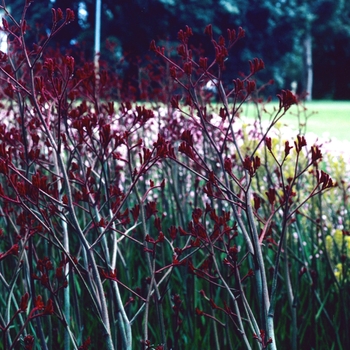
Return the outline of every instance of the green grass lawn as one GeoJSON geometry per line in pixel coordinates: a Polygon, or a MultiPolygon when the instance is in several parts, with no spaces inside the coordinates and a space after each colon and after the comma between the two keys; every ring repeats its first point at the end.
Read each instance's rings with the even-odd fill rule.
{"type": "MultiPolygon", "coordinates": [[[[325,137],[336,138],[340,140],[350,140],[350,101],[325,101],[317,101],[307,102],[306,105],[307,110],[303,113],[308,116],[306,127],[306,132],[312,132],[321,137],[325,137]]],[[[281,120],[281,122],[288,125],[298,130],[297,106],[292,106],[285,116],[281,120]]],[[[250,117],[254,116],[254,105],[249,105],[243,109],[243,115],[250,117]]],[[[273,108],[279,105],[276,103],[270,103],[267,108],[268,111],[273,111],[273,108]]],[[[263,116],[263,120],[268,120],[269,116],[266,112],[263,116]]],[[[301,123],[305,122],[305,118],[301,115],[301,123]]]]}

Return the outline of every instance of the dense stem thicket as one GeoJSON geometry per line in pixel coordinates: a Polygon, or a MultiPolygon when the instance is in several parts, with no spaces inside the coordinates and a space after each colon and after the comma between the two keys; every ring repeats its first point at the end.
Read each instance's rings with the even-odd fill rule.
{"type": "Polygon", "coordinates": [[[309,145],[301,133],[292,138],[281,134],[278,122],[294,103],[302,111],[302,102],[287,89],[278,95],[279,104],[266,126],[260,119],[267,101],[260,97],[266,87],[257,88],[254,77],[265,65],[260,58],[249,60],[249,72],[233,80],[232,86],[222,86],[225,63],[233,46],[244,37],[244,29],[227,30],[227,36],[215,39],[210,24],[205,30],[213,45],[214,56],[212,60],[190,45],[192,29],[179,30],[177,56],[151,42],[152,62],[140,70],[138,95],[148,103],[133,103],[133,91],[100,61],[100,72],[89,62],[76,63],[75,57],[48,49],[51,37],[75,18],[72,10],[52,9],[52,31],[31,47],[26,41],[27,28],[25,17],[30,2],[26,2],[21,20],[14,19],[3,5],[6,15],[1,28],[8,36],[9,50],[0,57],[2,108],[0,126],[0,189],[1,211],[0,269],[1,349],[15,349],[21,345],[26,349],[92,349],[186,349],[203,347],[235,349],[319,348],[333,344],[345,349],[350,344],[338,325],[348,326],[348,280],[347,267],[350,249],[347,208],[347,184],[339,175],[340,164],[323,163],[319,145],[309,145]],[[247,124],[240,122],[244,108],[248,103],[256,105],[258,119],[247,124]],[[339,185],[325,172],[330,165],[339,185]],[[317,337],[305,336],[315,324],[317,337]]]}

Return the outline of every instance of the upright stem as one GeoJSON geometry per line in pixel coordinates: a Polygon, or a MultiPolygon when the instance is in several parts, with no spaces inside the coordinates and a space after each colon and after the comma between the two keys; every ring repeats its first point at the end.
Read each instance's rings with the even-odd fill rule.
{"type": "MultiPolygon", "coordinates": [[[[125,310],[121,297],[118,284],[116,281],[112,281],[112,285],[115,295],[118,307],[119,312],[118,313],[118,318],[121,324],[122,328],[122,332],[123,350],[132,350],[132,334],[131,325],[125,310]]],[[[113,251],[111,263],[111,267],[114,271],[116,268],[116,262],[118,247],[118,243],[117,238],[115,233],[113,236],[113,251]]],[[[110,211],[110,218],[114,217],[112,211],[110,211]]]]}
{"type": "Polygon", "coordinates": [[[46,135],[56,155],[60,172],[61,172],[64,184],[64,188],[68,201],[68,208],[72,221],[72,223],[84,248],[91,266],[92,274],[97,288],[98,296],[96,295],[97,304],[100,306],[101,316],[105,330],[106,346],[108,350],[114,349],[113,342],[111,336],[110,327],[107,304],[102,283],[95,259],[93,252],[90,250],[90,246],[81,228],[75,212],[70,181],[67,172],[66,165],[61,154],[58,151],[57,145],[53,135],[48,126],[42,113],[35,94],[34,75],[33,69],[30,69],[30,78],[32,95],[32,100],[36,111],[44,129],[46,135]]]}
{"type": "Polygon", "coordinates": [[[294,298],[292,285],[290,275],[289,263],[287,246],[286,241],[285,239],[284,242],[284,275],[287,291],[288,302],[289,304],[292,320],[292,331],[291,335],[292,339],[292,345],[291,349],[296,350],[297,348],[297,319],[296,306],[294,302],[294,298]]]}
{"type": "Polygon", "coordinates": [[[220,272],[220,270],[213,249],[212,245],[211,247],[213,260],[214,266],[215,264],[215,269],[219,277],[226,289],[230,296],[231,300],[233,303],[236,315],[238,322],[239,328],[237,328],[237,330],[240,334],[243,339],[244,343],[245,343],[246,349],[250,350],[251,348],[249,341],[245,332],[245,331],[239,307],[237,301],[237,299],[233,294],[229,286],[224,278],[220,272]]]}
{"type": "MultiPolygon", "coordinates": [[[[70,303],[70,296],[69,273],[69,264],[65,264],[64,273],[65,277],[67,280],[67,286],[64,290],[64,302],[63,311],[65,319],[66,325],[64,336],[64,350],[70,350],[70,346],[71,342],[70,337],[70,330],[69,332],[71,322],[70,319],[71,318],[70,313],[71,306],[70,303]]],[[[70,250],[69,243],[69,239],[68,228],[66,220],[61,220],[63,237],[63,244],[65,251],[69,254],[70,250]]],[[[60,173],[58,164],[57,159],[57,155],[58,154],[54,153],[54,161],[57,175],[60,173]]],[[[58,193],[62,193],[62,188],[61,183],[62,182],[58,181],[58,193]]],[[[62,202],[62,194],[59,199],[62,202]]]]}
{"type": "MultiPolygon", "coordinates": [[[[268,328],[267,316],[270,305],[269,293],[267,283],[266,277],[265,264],[264,259],[262,253],[261,245],[259,241],[259,236],[256,227],[252,209],[251,204],[251,188],[249,188],[247,192],[247,196],[246,209],[247,212],[249,225],[252,233],[253,242],[255,250],[255,256],[257,263],[256,278],[258,290],[258,295],[262,308],[262,321],[265,326],[265,329],[269,329],[268,328]]],[[[274,331],[270,334],[271,330],[269,330],[268,336],[272,338],[273,342],[275,341],[274,331]]]]}

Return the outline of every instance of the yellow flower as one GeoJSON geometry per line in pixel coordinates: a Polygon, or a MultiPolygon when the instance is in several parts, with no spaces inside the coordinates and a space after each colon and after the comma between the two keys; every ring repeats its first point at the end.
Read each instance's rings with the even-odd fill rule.
{"type": "Polygon", "coordinates": [[[334,240],[340,253],[341,253],[342,250],[343,236],[342,230],[338,229],[336,231],[335,229],[334,236],[334,240]]]}
{"type": "Polygon", "coordinates": [[[335,278],[336,278],[338,282],[340,281],[341,277],[341,273],[340,272],[336,270],[337,271],[334,271],[335,278]]]}
{"type": "Polygon", "coordinates": [[[328,253],[331,258],[333,257],[333,240],[331,236],[329,235],[327,235],[325,239],[325,243],[326,249],[328,253]]]}
{"type": "Polygon", "coordinates": [[[350,236],[345,236],[344,238],[345,244],[346,254],[349,259],[350,259],[350,236]]]}
{"type": "Polygon", "coordinates": [[[335,267],[334,274],[337,280],[340,281],[342,278],[342,263],[338,263],[335,267]]]}

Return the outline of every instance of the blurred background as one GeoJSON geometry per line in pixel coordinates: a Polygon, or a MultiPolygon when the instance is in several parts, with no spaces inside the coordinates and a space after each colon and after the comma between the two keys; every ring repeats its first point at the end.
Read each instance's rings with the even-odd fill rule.
{"type": "MultiPolygon", "coordinates": [[[[236,29],[241,25],[246,32],[246,37],[235,46],[226,65],[225,77],[229,81],[237,77],[241,71],[247,73],[249,69],[247,62],[255,57],[262,58],[267,69],[259,73],[260,84],[275,79],[272,94],[281,89],[293,89],[297,92],[307,91],[309,99],[350,100],[350,0],[155,0],[42,0],[32,2],[28,10],[28,22],[33,29],[28,39],[38,43],[41,37],[51,31],[51,8],[72,8],[76,15],[76,20],[67,26],[56,36],[52,44],[64,52],[68,51],[75,56],[93,60],[94,54],[96,7],[101,1],[101,27],[99,36],[101,40],[100,57],[127,79],[137,79],[139,68],[147,62],[153,54],[149,50],[150,41],[154,39],[159,46],[176,47],[178,31],[188,25],[193,31],[192,43],[203,48],[208,56],[214,52],[209,39],[204,34],[204,29],[207,24],[212,24],[216,39],[221,33],[226,37],[227,28],[236,29]]],[[[20,21],[24,0],[9,0],[5,3],[16,19],[20,21]]]]}

